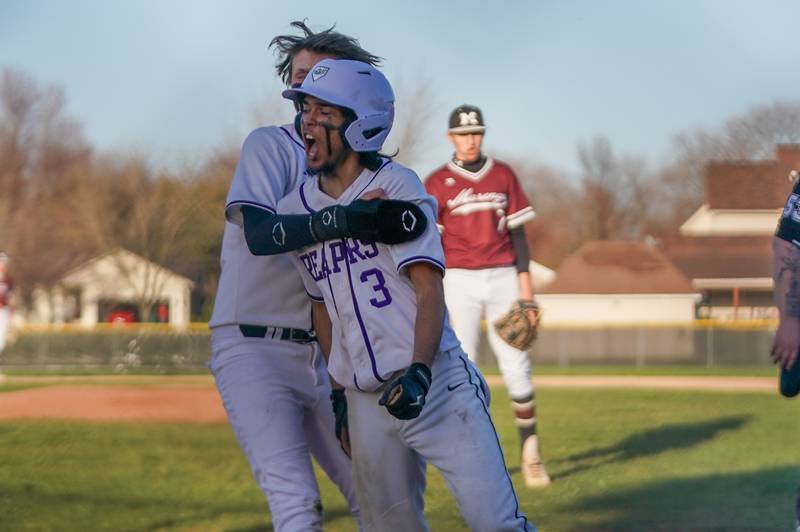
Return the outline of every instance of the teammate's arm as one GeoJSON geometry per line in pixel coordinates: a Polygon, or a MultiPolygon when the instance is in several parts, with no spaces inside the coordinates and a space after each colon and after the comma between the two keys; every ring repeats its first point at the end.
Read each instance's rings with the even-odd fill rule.
{"type": "Polygon", "coordinates": [[[324,357],[327,363],[330,356],[332,344],[332,323],[324,302],[312,301],[312,322],[316,337],[324,357]]]}
{"type": "Polygon", "coordinates": [[[773,264],[774,300],[779,312],[779,322],[771,352],[772,359],[778,365],[788,370],[796,363],[800,346],[800,247],[777,236],[773,238],[773,264]]]}
{"type": "Polygon", "coordinates": [[[315,243],[344,238],[352,238],[388,244],[398,244],[418,238],[426,228],[427,220],[419,207],[412,202],[382,199],[358,200],[346,205],[335,205],[310,214],[277,214],[262,208],[246,205],[241,206],[246,241],[251,253],[255,255],[274,255],[296,250],[315,243]]]}
{"type": "Polygon", "coordinates": [[[254,255],[270,255],[293,251],[312,244],[316,242],[311,225],[311,215],[301,215],[276,214],[264,209],[245,205],[241,208],[245,238],[250,252],[254,255]]]}
{"type": "MultiPolygon", "coordinates": [[[[347,404],[344,388],[329,375],[332,389],[330,397],[335,418],[334,430],[341,447],[347,456],[351,456],[351,449],[349,435],[347,404]]],[[[317,339],[326,361],[329,359],[332,346],[332,324],[324,302],[312,301],[312,321],[316,334],[317,339]]]]}

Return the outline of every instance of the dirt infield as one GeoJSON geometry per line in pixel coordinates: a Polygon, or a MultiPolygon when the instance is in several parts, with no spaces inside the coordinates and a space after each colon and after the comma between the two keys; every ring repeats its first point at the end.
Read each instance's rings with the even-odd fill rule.
{"type": "MultiPolygon", "coordinates": [[[[0,393],[0,419],[45,418],[98,421],[137,421],[211,423],[222,423],[226,421],[225,413],[211,378],[203,376],[175,377],[105,377],[12,377],[5,380],[10,384],[29,384],[41,387],[0,393]]],[[[687,390],[753,393],[777,393],[777,381],[772,377],[698,377],[688,376],[674,377],[652,376],[541,376],[533,379],[539,389],[549,388],[687,390]]],[[[486,380],[493,386],[502,384],[501,377],[489,376],[486,380]]]]}

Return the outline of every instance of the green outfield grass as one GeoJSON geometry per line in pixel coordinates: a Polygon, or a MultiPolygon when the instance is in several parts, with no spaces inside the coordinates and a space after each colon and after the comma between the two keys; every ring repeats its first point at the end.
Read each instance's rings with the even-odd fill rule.
{"type": "MultiPolygon", "coordinates": [[[[703,365],[651,365],[641,366],[618,364],[575,365],[571,366],[545,365],[534,364],[533,375],[625,375],[666,376],[671,375],[684,376],[777,376],[777,369],[771,365],[733,365],[708,367],[703,365]]],[[[208,375],[208,369],[174,370],[167,371],[150,368],[138,368],[121,371],[100,368],[92,369],[69,368],[69,369],[32,370],[16,369],[7,369],[2,371],[9,376],[43,377],[64,376],[70,377],[87,376],[97,377],[106,376],[165,376],[174,377],[179,375],[196,376],[208,375]]],[[[499,367],[493,365],[482,365],[481,370],[488,375],[500,375],[499,367]]]]}
{"type": "MultiPolygon", "coordinates": [[[[522,488],[513,424],[504,390],[494,388],[492,409],[523,509],[543,532],[596,531],[783,531],[791,529],[793,498],[800,476],[800,430],[797,423],[799,402],[765,394],[603,390],[541,390],[538,395],[542,449],[555,484],[546,489],[533,491],[522,488]]],[[[267,509],[227,425],[179,425],[0,421],[0,530],[270,530],[267,509]]],[[[456,508],[439,475],[430,470],[426,512],[433,531],[463,530],[456,508]]],[[[322,484],[328,531],[355,531],[341,498],[325,479],[322,484]]]]}
{"type": "MultiPolygon", "coordinates": [[[[626,365],[609,365],[605,364],[564,366],[552,365],[535,365],[533,367],[534,378],[538,375],[611,375],[672,376],[777,376],[778,372],[775,366],[769,365],[742,365],[714,366],[710,367],[699,365],[648,365],[644,366],[626,365]]],[[[489,375],[500,375],[500,370],[495,366],[481,366],[483,373],[489,375]]]]}

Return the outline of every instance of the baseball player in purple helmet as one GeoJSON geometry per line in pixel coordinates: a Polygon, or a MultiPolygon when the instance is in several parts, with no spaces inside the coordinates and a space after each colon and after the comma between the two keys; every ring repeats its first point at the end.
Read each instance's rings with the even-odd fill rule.
{"type": "MultiPolygon", "coordinates": [[[[310,216],[281,217],[274,213],[279,200],[309,177],[303,143],[293,124],[256,128],[245,140],[229,192],[225,212],[226,219],[221,256],[221,274],[210,327],[212,331],[212,357],[209,364],[233,430],[268,501],[276,531],[321,530],[322,518],[320,495],[311,460],[312,455],[344,495],[354,515],[358,514],[353,488],[350,462],[332,431],[335,421],[328,399],[331,389],[325,363],[312,332],[311,309],[301,281],[287,255],[269,255],[326,238],[367,234],[378,240],[388,233],[392,240],[418,237],[418,233],[403,230],[400,218],[395,215],[405,203],[392,201],[356,202],[310,216]],[[384,231],[376,230],[376,216],[381,217],[384,231]]],[[[349,58],[377,64],[379,58],[361,48],[356,40],[331,29],[314,34],[302,21],[291,24],[303,34],[276,36],[270,44],[279,50],[278,74],[289,85],[299,85],[317,61],[327,58],[349,58]]],[[[408,203],[405,210],[417,208],[408,203]]]]}
{"type": "MultiPolygon", "coordinates": [[[[448,323],[443,292],[444,255],[435,223],[436,204],[414,172],[379,153],[394,120],[394,95],[388,80],[377,70],[365,62],[327,59],[316,64],[300,87],[282,93],[302,106],[301,129],[308,167],[317,173],[278,203],[278,213],[313,214],[353,200],[371,187],[381,187],[390,197],[415,202],[430,221],[420,239],[392,246],[351,237],[310,245],[291,254],[313,304],[315,328],[334,383],[333,401],[337,416],[336,430],[344,447],[351,447],[357,498],[365,529],[380,531],[428,531],[423,512],[426,462],[440,469],[470,529],[483,531],[534,530],[520,509],[488,410],[488,389],[478,369],[468,360],[448,323]]],[[[411,228],[421,221],[410,213],[403,220],[411,228]]]]}

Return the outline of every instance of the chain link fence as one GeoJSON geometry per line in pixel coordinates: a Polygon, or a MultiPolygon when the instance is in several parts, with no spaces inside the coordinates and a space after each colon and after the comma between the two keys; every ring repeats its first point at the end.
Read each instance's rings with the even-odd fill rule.
{"type": "MultiPolygon", "coordinates": [[[[732,365],[771,365],[769,354],[776,324],[773,320],[721,321],[698,320],[691,324],[657,325],[613,325],[585,327],[542,327],[537,340],[531,350],[531,355],[536,364],[548,364],[562,366],[596,364],[626,364],[639,366],[672,364],[703,365],[709,367],[732,365]]],[[[480,347],[479,361],[484,364],[492,365],[497,363],[484,337],[480,347]]]]}
{"type": "MultiPolygon", "coordinates": [[[[640,366],[663,364],[703,365],[709,367],[732,365],[770,365],[769,352],[776,324],[771,320],[714,322],[710,320],[699,320],[690,325],[561,327],[544,326],[530,353],[535,363],[561,366],[599,364],[624,364],[640,366]]],[[[187,330],[178,332],[165,325],[101,326],[89,330],[73,326],[27,328],[19,331],[0,357],[0,371],[76,371],[155,372],[170,373],[207,371],[205,366],[210,357],[210,333],[205,324],[196,324],[187,330]]],[[[482,364],[497,365],[484,334],[477,357],[482,364]]]]}
{"type": "Polygon", "coordinates": [[[177,331],[166,325],[141,325],[101,326],[91,329],[68,326],[62,326],[27,328],[19,331],[0,357],[0,369],[7,371],[61,371],[82,370],[113,371],[122,373],[139,371],[173,373],[207,371],[205,366],[210,357],[210,332],[203,323],[184,331],[177,331]]]}

